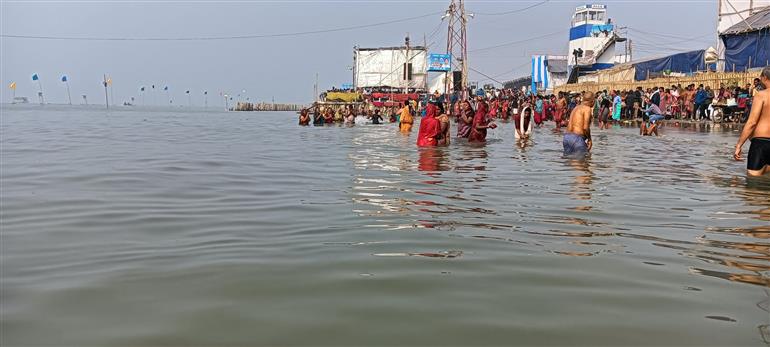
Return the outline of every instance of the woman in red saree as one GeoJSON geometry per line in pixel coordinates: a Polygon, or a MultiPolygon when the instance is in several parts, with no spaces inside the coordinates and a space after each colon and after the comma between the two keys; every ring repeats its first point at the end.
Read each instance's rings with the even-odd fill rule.
{"type": "Polygon", "coordinates": [[[496,128],[495,123],[492,123],[488,117],[488,106],[485,101],[479,97],[476,111],[471,128],[469,139],[469,142],[486,142],[487,129],[491,128],[492,129],[496,128]]]}
{"type": "Polygon", "coordinates": [[[460,111],[458,113],[457,122],[457,137],[462,138],[468,138],[470,135],[471,128],[473,120],[474,111],[469,101],[465,100],[459,103],[460,107],[460,111]]]}
{"type": "Polygon", "coordinates": [[[439,121],[435,118],[436,116],[437,107],[433,103],[428,103],[426,109],[426,115],[421,119],[417,140],[417,145],[421,147],[428,146],[437,146],[437,138],[440,134],[441,128],[439,121]]]}

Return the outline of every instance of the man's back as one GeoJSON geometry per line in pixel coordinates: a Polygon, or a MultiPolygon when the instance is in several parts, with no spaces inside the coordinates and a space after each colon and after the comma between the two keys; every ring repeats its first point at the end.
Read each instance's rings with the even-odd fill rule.
{"type": "Polygon", "coordinates": [[[754,130],[752,137],[770,138],[770,90],[766,90],[758,91],[754,98],[753,103],[753,107],[761,107],[759,118],[755,129],[754,130]]]}
{"type": "Polygon", "coordinates": [[[576,106],[570,116],[569,122],[567,126],[567,131],[576,134],[583,136],[586,135],[585,130],[590,124],[591,119],[591,115],[592,109],[589,107],[583,104],[576,106]]]}

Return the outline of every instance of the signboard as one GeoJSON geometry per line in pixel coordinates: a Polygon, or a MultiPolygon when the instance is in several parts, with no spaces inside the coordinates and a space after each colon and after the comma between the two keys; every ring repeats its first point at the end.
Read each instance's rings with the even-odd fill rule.
{"type": "Polygon", "coordinates": [[[429,54],[428,59],[428,71],[447,72],[451,70],[451,54],[429,54]]]}
{"type": "Polygon", "coordinates": [[[606,10],[606,5],[600,4],[586,4],[588,5],[584,5],[576,7],[576,12],[579,11],[589,9],[602,10],[606,10]]]}

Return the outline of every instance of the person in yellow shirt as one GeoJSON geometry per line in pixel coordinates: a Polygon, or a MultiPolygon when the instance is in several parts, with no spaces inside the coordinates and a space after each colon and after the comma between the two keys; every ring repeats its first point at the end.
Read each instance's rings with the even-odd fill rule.
{"type": "Polygon", "coordinates": [[[399,128],[401,132],[410,132],[412,128],[413,124],[413,117],[411,112],[410,107],[408,102],[406,102],[400,112],[400,119],[399,128]]]}

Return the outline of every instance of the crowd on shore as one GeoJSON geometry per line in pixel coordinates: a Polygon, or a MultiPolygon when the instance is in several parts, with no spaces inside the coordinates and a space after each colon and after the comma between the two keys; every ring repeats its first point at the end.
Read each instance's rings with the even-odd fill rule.
{"type": "Polygon", "coordinates": [[[374,125],[385,121],[397,124],[398,131],[409,134],[419,115],[418,146],[447,146],[451,141],[451,119],[454,119],[456,131],[455,138],[466,139],[470,143],[482,143],[486,141],[487,132],[497,127],[496,120],[513,120],[516,138],[525,140],[533,134],[533,126],[541,127],[547,122],[553,122],[556,131],[566,126],[563,142],[565,156],[582,156],[590,152],[592,145],[590,126],[596,121],[600,129],[608,129],[611,124],[627,120],[640,120],[640,135],[658,135],[659,121],[666,119],[709,120],[715,105],[734,107],[744,114],[739,121],[746,122],[734,156],[735,160],[742,160],[741,152],[744,142],[751,139],[748,168],[750,175],[770,173],[770,92],[770,66],[751,85],[727,87],[723,85],[716,91],[702,85],[659,87],[645,90],[639,86],[636,90],[571,93],[559,93],[552,95],[533,94],[511,89],[483,90],[471,98],[461,98],[457,95],[442,95],[437,91],[420,101],[414,100],[406,101],[395,107],[378,107],[363,102],[360,106],[326,107],[317,104],[311,109],[302,109],[298,124],[319,126],[337,123],[355,125],[357,115],[367,117],[374,125]]]}

